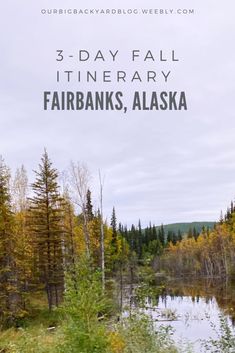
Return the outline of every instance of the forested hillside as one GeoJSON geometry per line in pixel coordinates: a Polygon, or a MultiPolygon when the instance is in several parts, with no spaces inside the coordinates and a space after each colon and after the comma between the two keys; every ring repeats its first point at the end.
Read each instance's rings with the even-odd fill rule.
{"type": "Polygon", "coordinates": [[[169,231],[175,232],[176,234],[179,230],[182,234],[187,234],[191,232],[193,233],[194,232],[200,233],[203,229],[203,228],[207,229],[206,228],[212,229],[214,227],[215,223],[216,222],[187,222],[185,223],[173,223],[164,225],[164,229],[166,233],[169,231]]]}
{"type": "Polygon", "coordinates": [[[235,271],[235,211],[233,202],[231,202],[231,206],[227,210],[224,216],[221,215],[219,222],[215,225],[213,229],[203,229],[201,233],[196,237],[187,237],[175,243],[171,242],[165,250],[163,256],[156,262],[159,266],[155,267],[159,270],[164,270],[176,276],[182,276],[189,275],[202,276],[217,277],[221,278],[234,275],[235,271]]]}

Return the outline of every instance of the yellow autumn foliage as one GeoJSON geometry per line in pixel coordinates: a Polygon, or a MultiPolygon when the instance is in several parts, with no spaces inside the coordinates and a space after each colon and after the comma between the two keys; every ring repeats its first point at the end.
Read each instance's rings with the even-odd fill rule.
{"type": "Polygon", "coordinates": [[[124,352],[125,344],[125,343],[122,336],[117,332],[110,332],[108,340],[109,340],[111,351],[113,353],[120,353],[124,352]]]}

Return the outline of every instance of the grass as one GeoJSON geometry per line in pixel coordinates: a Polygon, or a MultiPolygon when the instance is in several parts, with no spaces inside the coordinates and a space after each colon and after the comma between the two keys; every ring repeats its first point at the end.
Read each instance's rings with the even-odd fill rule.
{"type": "Polygon", "coordinates": [[[22,319],[18,323],[17,328],[11,328],[0,331],[0,353],[13,353],[36,352],[34,353],[48,352],[58,339],[59,328],[63,321],[61,314],[60,315],[56,309],[49,313],[47,306],[46,298],[42,292],[31,296],[29,305],[28,316],[22,319]],[[49,330],[51,326],[56,327],[56,330],[49,330]]]}
{"type": "MultiPolygon", "coordinates": [[[[76,293],[73,289],[68,291],[65,297],[65,303],[59,309],[55,309],[50,312],[47,307],[46,297],[41,293],[34,294],[30,299],[29,313],[28,317],[21,320],[20,327],[0,331],[0,353],[167,353],[192,352],[193,350],[176,346],[172,338],[172,332],[170,326],[154,328],[153,323],[146,315],[141,314],[137,311],[133,312],[131,317],[122,318],[118,323],[115,315],[112,311],[110,300],[106,301],[100,291],[99,277],[94,274],[88,274],[81,273],[81,277],[86,278],[79,282],[80,294],[76,293]],[[103,319],[100,320],[101,313],[103,319]]],[[[209,340],[202,342],[202,349],[207,352],[224,353],[228,353],[235,352],[235,337],[233,331],[230,327],[226,318],[221,314],[220,327],[217,333],[218,340],[207,339],[209,340]]]]}
{"type": "MultiPolygon", "coordinates": [[[[115,322],[114,318],[107,317],[104,321],[102,320],[89,321],[89,328],[84,324],[86,321],[83,316],[87,311],[95,309],[87,296],[82,296],[80,299],[74,298],[74,292],[64,307],[49,312],[47,306],[45,297],[41,294],[34,295],[31,299],[29,310],[29,316],[21,322],[21,327],[4,330],[0,331],[0,353],[69,353],[73,352],[80,353],[95,353],[99,352],[106,353],[175,353],[176,351],[166,332],[160,331],[156,334],[153,329],[152,324],[146,316],[134,316],[125,319],[121,322],[115,322]],[[90,309],[86,311],[83,310],[89,303],[90,309]]],[[[92,300],[96,300],[94,296],[92,300]]]]}
{"type": "MultiPolygon", "coordinates": [[[[86,263],[80,262],[77,271],[76,286],[69,276],[66,280],[66,290],[63,303],[60,307],[49,312],[45,295],[39,292],[30,297],[30,303],[27,317],[21,319],[18,323],[18,327],[0,331],[0,353],[169,353],[190,352],[189,348],[184,351],[181,346],[177,348],[172,338],[172,330],[170,326],[154,327],[153,321],[136,308],[131,315],[124,318],[121,316],[118,322],[110,291],[108,296],[103,294],[100,278],[100,273],[91,269],[86,263]]],[[[204,343],[204,348],[212,352],[228,353],[235,352],[235,337],[225,318],[221,315],[221,325],[217,340],[209,340],[204,343]]],[[[146,296],[145,289],[150,289],[149,280],[144,285],[144,292],[139,294],[142,299],[146,296]]],[[[174,313],[167,313],[172,317],[174,313]]]]}
{"type": "MultiPolygon", "coordinates": [[[[94,353],[98,352],[107,353],[169,353],[190,352],[191,350],[183,350],[182,347],[176,347],[171,337],[171,332],[170,327],[161,327],[156,331],[148,317],[139,313],[133,314],[130,318],[126,318],[119,322],[115,322],[113,318],[109,318],[103,322],[96,321],[90,333],[90,337],[86,336],[86,332],[79,330],[79,321],[65,315],[61,309],[49,312],[46,303],[46,298],[42,295],[36,295],[31,298],[30,313],[29,317],[22,321],[22,327],[9,329],[0,331],[0,353],[94,353]],[[83,334],[86,341],[90,341],[89,345],[81,340],[83,334]],[[100,345],[96,345],[98,340],[100,340],[100,345]]],[[[205,341],[202,345],[207,352],[228,353],[235,352],[235,337],[225,317],[221,315],[221,324],[218,333],[218,339],[205,341]]]]}

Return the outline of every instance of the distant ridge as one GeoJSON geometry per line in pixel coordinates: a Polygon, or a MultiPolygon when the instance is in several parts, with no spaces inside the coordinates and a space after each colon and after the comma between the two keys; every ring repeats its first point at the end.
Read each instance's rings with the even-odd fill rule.
{"type": "MultiPolygon", "coordinates": [[[[172,231],[176,233],[180,230],[182,234],[187,233],[188,233],[190,228],[192,229],[195,228],[197,232],[199,232],[200,233],[203,227],[211,229],[213,228],[216,222],[186,222],[184,223],[175,223],[164,225],[163,225],[165,232],[172,231]]],[[[157,226],[158,229],[161,226],[157,226]]]]}

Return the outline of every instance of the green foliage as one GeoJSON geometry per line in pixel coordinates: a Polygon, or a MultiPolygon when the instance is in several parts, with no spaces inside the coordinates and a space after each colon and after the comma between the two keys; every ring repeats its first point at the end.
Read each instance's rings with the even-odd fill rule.
{"type": "Polygon", "coordinates": [[[81,257],[75,268],[76,276],[68,274],[66,278],[66,287],[64,303],[61,307],[50,312],[43,307],[41,309],[41,320],[35,325],[30,321],[26,328],[22,328],[18,330],[10,330],[0,333],[0,352],[15,353],[176,353],[177,351],[173,344],[171,337],[171,331],[170,327],[166,327],[154,328],[153,322],[149,317],[139,313],[138,312],[130,317],[122,318],[118,323],[114,324],[113,303],[108,300],[102,290],[100,272],[95,270],[92,266],[91,261],[85,257],[81,257]]]}
{"type": "Polygon", "coordinates": [[[91,199],[91,192],[88,188],[86,196],[86,210],[88,221],[92,221],[92,220],[94,217],[93,211],[93,207],[91,199]]]}
{"type": "Polygon", "coordinates": [[[212,353],[228,353],[235,352],[235,335],[233,329],[229,326],[228,321],[228,320],[224,315],[220,315],[220,324],[219,333],[218,331],[213,323],[211,323],[211,325],[219,338],[217,339],[209,339],[208,341],[204,341],[204,343],[203,344],[206,350],[212,353]]]}
{"type": "Polygon", "coordinates": [[[138,275],[140,283],[145,284],[149,285],[147,286],[155,285],[156,283],[156,276],[155,272],[151,266],[150,266],[144,265],[146,266],[140,266],[138,270],[138,275]]]}
{"type": "Polygon", "coordinates": [[[105,320],[110,313],[112,308],[110,301],[108,301],[102,291],[100,276],[100,272],[94,270],[90,265],[87,259],[83,257],[76,266],[76,281],[74,281],[74,277],[68,276],[66,284],[66,291],[63,306],[61,310],[66,318],[66,324],[64,327],[64,340],[62,344],[59,344],[57,348],[58,352],[85,353],[102,353],[106,352],[108,345],[108,337],[107,339],[105,320]]]}
{"type": "Polygon", "coordinates": [[[112,253],[115,254],[118,252],[117,234],[117,221],[116,217],[115,208],[113,207],[111,219],[111,225],[110,223],[112,230],[112,238],[111,243],[112,249],[112,253]]]}
{"type": "Polygon", "coordinates": [[[141,266],[139,269],[138,276],[140,284],[138,286],[135,290],[135,292],[136,298],[140,307],[145,307],[146,303],[146,298],[148,301],[151,300],[153,306],[158,304],[158,298],[159,296],[162,292],[164,288],[163,286],[156,285],[156,276],[154,270],[149,266],[141,266]]]}
{"type": "Polygon", "coordinates": [[[162,292],[164,288],[159,286],[160,287],[155,286],[151,286],[145,283],[138,287],[135,292],[136,298],[140,307],[144,307],[144,308],[149,306],[149,301],[151,301],[151,305],[157,305],[159,296],[162,292]],[[146,304],[146,299],[147,301],[148,304],[146,304]]]}
{"type": "MultiPolygon", "coordinates": [[[[23,330],[20,333],[11,331],[12,333],[8,332],[8,340],[0,343],[0,352],[15,353],[56,353],[56,347],[52,344],[53,340],[53,333],[50,333],[46,330],[42,328],[37,328],[37,330],[23,330]],[[9,342],[9,336],[14,334],[14,338],[9,342]]],[[[59,336],[57,333],[57,339],[59,340],[59,336]]]]}
{"type": "Polygon", "coordinates": [[[163,247],[161,243],[158,239],[154,239],[156,240],[153,240],[149,243],[148,248],[148,252],[152,255],[161,255],[163,251],[163,247]]]}
{"type": "MultiPolygon", "coordinates": [[[[217,224],[213,231],[203,231],[196,239],[192,236],[191,238],[186,238],[174,245],[170,242],[168,249],[164,253],[160,260],[155,267],[157,271],[165,271],[176,276],[188,275],[218,277],[223,278],[232,274],[235,270],[234,261],[235,237],[234,231],[230,229],[231,225],[225,223],[223,224],[217,224]]],[[[235,224],[235,217],[232,224],[235,224]]]]}
{"type": "Polygon", "coordinates": [[[122,320],[117,329],[124,342],[124,346],[123,353],[176,353],[177,351],[170,336],[172,332],[170,327],[165,327],[161,326],[156,331],[154,328],[153,323],[150,318],[142,314],[137,314],[122,320]]]}
{"type": "Polygon", "coordinates": [[[9,185],[10,175],[10,171],[0,156],[0,313],[1,325],[8,327],[9,326],[14,325],[18,317],[19,317],[24,313],[21,309],[21,296],[18,290],[18,275],[15,263],[16,263],[16,240],[14,232],[14,218],[11,209],[11,201],[9,185]]]}
{"type": "Polygon", "coordinates": [[[58,177],[58,173],[56,169],[54,169],[46,151],[46,149],[39,165],[39,171],[35,171],[36,179],[32,186],[34,192],[34,196],[31,200],[30,210],[31,212],[31,232],[35,242],[37,255],[36,258],[39,281],[45,285],[45,289],[47,293],[49,310],[54,305],[58,306],[61,299],[61,293],[63,290],[63,282],[64,278],[63,267],[63,253],[62,248],[64,234],[64,230],[62,224],[63,216],[62,203],[62,199],[59,192],[58,177]]]}
{"type": "Polygon", "coordinates": [[[171,337],[172,332],[171,328],[162,326],[155,330],[151,321],[147,316],[140,314],[127,318],[123,319],[118,324],[110,326],[110,322],[105,328],[104,324],[101,326],[96,325],[96,331],[82,337],[80,326],[75,326],[75,322],[69,326],[67,321],[63,323],[62,327],[51,331],[42,326],[33,327],[26,329],[17,330],[13,329],[6,331],[0,335],[0,352],[15,353],[56,353],[60,352],[67,353],[87,353],[85,352],[94,353],[98,352],[107,353],[176,353],[178,352],[174,346],[171,337]]]}
{"type": "Polygon", "coordinates": [[[213,228],[216,222],[191,222],[189,223],[175,223],[164,225],[164,228],[165,232],[171,231],[176,233],[180,230],[182,234],[188,233],[190,229],[191,227],[191,229],[195,228],[196,231],[200,233],[203,229],[204,228],[214,229],[213,228]]]}

